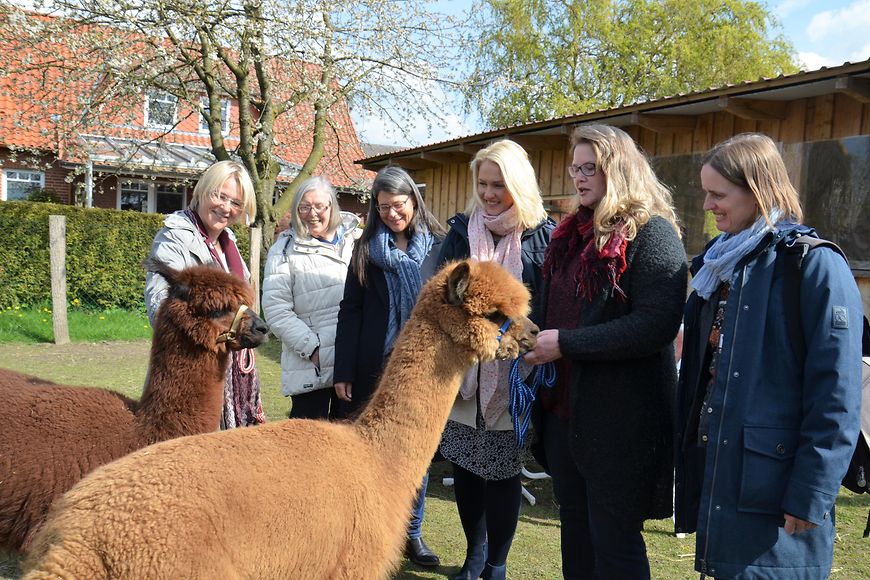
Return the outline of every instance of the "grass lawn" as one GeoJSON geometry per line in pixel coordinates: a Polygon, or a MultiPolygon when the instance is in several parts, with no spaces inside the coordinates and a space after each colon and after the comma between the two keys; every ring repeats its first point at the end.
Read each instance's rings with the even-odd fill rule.
{"type": "MultiPolygon", "coordinates": [[[[99,311],[70,308],[67,313],[70,341],[133,340],[150,339],[152,335],[151,327],[144,310],[140,312],[115,309],[99,311]]],[[[0,344],[9,343],[45,343],[54,341],[52,311],[48,305],[23,308],[11,308],[0,311],[0,344]]]]}
{"type": "MultiPolygon", "coordinates": [[[[132,396],[138,396],[146,372],[149,342],[139,341],[76,343],[67,345],[8,343],[0,345],[0,368],[8,368],[58,382],[112,388],[132,396]]],[[[508,577],[514,579],[560,579],[558,514],[549,480],[530,480],[526,486],[538,500],[533,507],[524,500],[517,532],[508,562],[508,577]]],[[[396,579],[429,579],[442,578],[457,571],[464,558],[464,538],[454,504],[452,488],[442,486],[442,477],[451,475],[446,464],[434,464],[427,497],[424,536],[427,542],[440,556],[443,566],[434,571],[421,569],[404,560],[396,579]]],[[[870,507],[870,497],[843,490],[837,502],[838,532],[832,578],[854,580],[870,578],[870,540],[861,537],[870,507]]],[[[654,578],[669,579],[697,578],[693,570],[694,537],[679,539],[673,536],[671,521],[647,521],[645,536],[654,578]]],[[[257,364],[262,378],[264,407],[270,420],[282,420],[289,407],[289,400],[280,395],[280,344],[274,340],[258,350],[257,364]]],[[[17,560],[0,554],[0,579],[17,578],[17,560]]]]}

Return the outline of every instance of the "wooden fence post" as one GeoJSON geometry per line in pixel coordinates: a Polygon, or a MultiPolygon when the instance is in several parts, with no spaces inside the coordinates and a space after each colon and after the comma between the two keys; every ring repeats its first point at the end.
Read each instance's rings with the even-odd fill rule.
{"type": "Polygon", "coordinates": [[[249,268],[251,275],[251,285],[253,289],[254,297],[254,305],[251,306],[255,313],[260,314],[260,258],[262,243],[262,229],[258,226],[254,226],[250,228],[250,253],[249,268]]]}
{"type": "Polygon", "coordinates": [[[67,296],[65,260],[66,248],[65,230],[66,218],[62,215],[49,215],[49,224],[50,264],[51,277],[52,311],[54,342],[59,345],[70,343],[69,336],[67,314],[67,296]]]}

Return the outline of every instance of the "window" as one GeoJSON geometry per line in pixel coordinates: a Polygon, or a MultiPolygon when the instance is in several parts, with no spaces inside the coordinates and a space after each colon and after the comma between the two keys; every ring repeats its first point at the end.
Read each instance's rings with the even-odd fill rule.
{"type": "MultiPolygon", "coordinates": [[[[224,134],[229,134],[230,130],[230,118],[231,104],[229,100],[223,99],[221,102],[221,132],[224,134]]],[[[211,114],[208,97],[203,96],[200,101],[204,112],[204,116],[201,116],[200,121],[200,130],[203,132],[209,132],[208,124],[205,115],[211,114]]]]}
{"type": "Polygon", "coordinates": [[[151,91],[147,93],[145,107],[145,124],[147,127],[170,128],[175,124],[177,103],[177,97],[168,93],[160,91],[151,91]]]}
{"type": "Polygon", "coordinates": [[[165,184],[157,184],[155,188],[156,198],[156,213],[168,214],[184,208],[184,189],[178,186],[164,183],[165,184]]]}
{"type": "Polygon", "coordinates": [[[146,212],[148,211],[148,199],[149,187],[147,183],[143,182],[122,182],[119,187],[119,209],[146,212]]]}
{"type": "Polygon", "coordinates": [[[4,180],[3,194],[3,199],[8,200],[25,200],[31,191],[44,187],[44,172],[25,170],[5,170],[3,174],[4,180]]]}

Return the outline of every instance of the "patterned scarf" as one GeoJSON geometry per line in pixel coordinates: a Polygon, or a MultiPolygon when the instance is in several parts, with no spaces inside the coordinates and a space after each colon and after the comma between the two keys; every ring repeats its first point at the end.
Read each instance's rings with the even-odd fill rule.
{"type": "MultiPolygon", "coordinates": [[[[266,423],[260,396],[260,380],[254,364],[254,352],[250,349],[229,352],[231,358],[225,378],[223,415],[220,426],[225,429],[266,423]],[[246,358],[249,364],[241,364],[246,358]]],[[[244,267],[239,250],[225,229],[218,236],[218,242],[223,250],[229,272],[247,282],[244,267]]],[[[223,268],[223,263],[213,241],[209,238],[202,220],[194,210],[188,209],[184,213],[197,228],[210,252],[216,266],[223,268]]]]}
{"type": "Polygon", "coordinates": [[[575,284],[575,296],[590,301],[608,289],[611,296],[618,295],[622,300],[626,299],[626,295],[619,285],[619,281],[627,266],[625,252],[628,242],[625,236],[625,228],[623,223],[617,226],[601,250],[597,248],[594,227],[594,210],[581,206],[578,211],[564,219],[553,232],[546,253],[542,273],[545,278],[549,280],[558,268],[564,268],[569,261],[568,256],[581,252],[580,261],[572,278],[575,284]]]}
{"type": "MultiPolygon", "coordinates": [[[[521,237],[522,231],[518,225],[518,212],[515,205],[496,216],[491,216],[480,210],[473,212],[469,220],[468,233],[469,239],[470,257],[479,261],[493,261],[503,266],[517,279],[522,281],[521,237]],[[498,243],[494,241],[493,234],[500,237],[498,243]]],[[[478,391],[479,402],[485,425],[490,428],[508,407],[510,362],[497,360],[476,365],[467,373],[460,390],[460,395],[467,401],[478,391]]]]}
{"type": "Polygon", "coordinates": [[[389,299],[388,324],[384,350],[385,359],[391,350],[400,330],[409,317],[422,286],[421,267],[433,244],[433,237],[424,224],[418,225],[414,234],[408,242],[407,252],[402,251],[396,246],[393,232],[381,221],[375,234],[369,243],[369,255],[372,263],[384,271],[388,289],[389,299]]]}
{"type": "Polygon", "coordinates": [[[770,225],[763,216],[759,216],[752,225],[735,234],[724,233],[717,238],[704,255],[704,263],[690,283],[700,297],[706,300],[712,295],[722,282],[730,282],[734,275],[734,268],[740,260],[758,246],[762,239],[767,233],[789,231],[799,225],[787,220],[780,220],[783,212],[778,208],[773,208],[769,217],[774,226],[770,225]]]}

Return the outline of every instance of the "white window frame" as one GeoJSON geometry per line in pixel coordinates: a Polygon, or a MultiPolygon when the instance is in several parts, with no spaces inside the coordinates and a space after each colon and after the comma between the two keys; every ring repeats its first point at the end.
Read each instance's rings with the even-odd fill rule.
{"type": "Polygon", "coordinates": [[[2,195],[0,198],[3,202],[8,200],[9,182],[18,183],[28,183],[34,186],[37,182],[31,178],[38,175],[38,185],[30,190],[44,188],[45,184],[45,173],[41,171],[30,170],[26,169],[4,169],[2,173],[2,195]],[[28,179],[22,179],[26,175],[28,179]]]}
{"type": "MultiPolygon", "coordinates": [[[[228,135],[230,131],[231,101],[228,99],[221,99],[221,133],[224,135],[228,135]]],[[[200,115],[200,121],[199,130],[205,133],[209,132],[208,122],[206,120],[205,115],[209,114],[210,109],[208,96],[201,96],[200,103],[204,113],[200,115]]]]}
{"type": "Polygon", "coordinates": [[[177,121],[178,105],[178,97],[164,91],[147,91],[145,95],[144,114],[144,125],[149,128],[170,129],[175,126],[177,121]],[[150,118],[150,106],[152,101],[159,102],[166,104],[171,103],[173,107],[172,120],[170,124],[163,124],[155,122],[150,118]]]}
{"type": "Polygon", "coordinates": [[[179,183],[165,182],[150,183],[149,194],[149,212],[153,213],[157,213],[157,200],[158,194],[175,195],[180,196],[181,200],[180,206],[176,209],[184,209],[187,205],[186,201],[187,195],[187,188],[179,183]],[[157,191],[164,187],[166,191],[157,191]]]}

